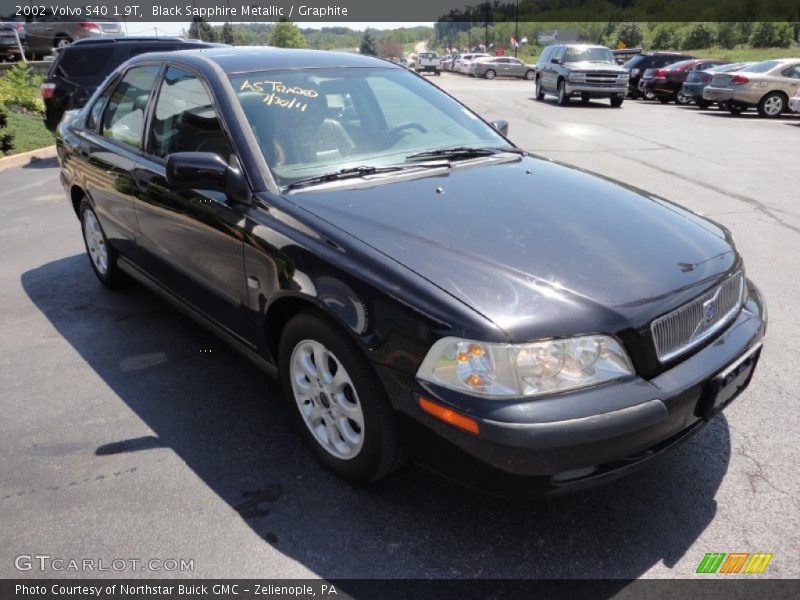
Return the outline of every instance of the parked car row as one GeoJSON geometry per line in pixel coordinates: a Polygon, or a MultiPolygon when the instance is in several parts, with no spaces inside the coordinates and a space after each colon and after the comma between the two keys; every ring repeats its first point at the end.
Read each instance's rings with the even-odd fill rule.
{"type": "Polygon", "coordinates": [[[793,100],[800,92],[800,58],[784,58],[753,62],[736,62],[714,59],[700,59],[674,53],[655,53],[635,57],[624,66],[631,71],[631,81],[638,77],[636,84],[629,85],[629,96],[656,99],[664,103],[674,102],[684,105],[693,103],[702,108],[708,108],[714,104],[736,116],[749,109],[755,109],[762,118],[776,118],[798,106],[798,102],[793,100]],[[663,66],[642,68],[655,63],[656,59],[663,66]]]}
{"type": "Polygon", "coordinates": [[[87,21],[85,17],[55,17],[50,11],[50,7],[45,7],[44,14],[36,17],[0,17],[0,60],[18,60],[22,50],[27,58],[33,60],[41,59],[54,54],[59,49],[67,46],[73,42],[80,39],[110,36],[120,36],[125,34],[122,24],[116,21],[102,20],[87,21]]]}

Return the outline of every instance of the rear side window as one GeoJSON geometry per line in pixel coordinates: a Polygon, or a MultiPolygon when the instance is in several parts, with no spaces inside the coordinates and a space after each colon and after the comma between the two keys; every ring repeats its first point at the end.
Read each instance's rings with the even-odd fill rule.
{"type": "Polygon", "coordinates": [[[212,99],[200,79],[190,72],[174,67],[169,67],[163,80],[155,110],[155,116],[152,127],[152,153],[161,158],[176,152],[210,152],[218,154],[228,161],[232,151],[220,122],[212,99]]]}
{"type": "Polygon", "coordinates": [[[53,65],[56,73],[70,79],[77,78],[84,78],[101,79],[122,62],[109,65],[114,54],[113,47],[88,47],[84,49],[78,48],[71,48],[63,50],[57,65],[53,65]]]}
{"type": "Polygon", "coordinates": [[[150,93],[153,87],[160,69],[157,65],[130,68],[115,89],[110,98],[103,115],[102,135],[109,138],[137,148],[141,148],[141,141],[144,125],[144,118],[150,93]]]}
{"type": "Polygon", "coordinates": [[[784,77],[796,79],[800,79],[800,65],[794,65],[783,71],[782,74],[784,77]]]}

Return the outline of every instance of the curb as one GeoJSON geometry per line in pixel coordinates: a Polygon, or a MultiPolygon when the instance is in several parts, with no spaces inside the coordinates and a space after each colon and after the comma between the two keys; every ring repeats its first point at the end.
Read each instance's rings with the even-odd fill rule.
{"type": "Polygon", "coordinates": [[[23,166],[33,162],[57,156],[56,149],[56,145],[45,147],[18,154],[7,156],[0,158],[0,171],[11,168],[23,166]]]}

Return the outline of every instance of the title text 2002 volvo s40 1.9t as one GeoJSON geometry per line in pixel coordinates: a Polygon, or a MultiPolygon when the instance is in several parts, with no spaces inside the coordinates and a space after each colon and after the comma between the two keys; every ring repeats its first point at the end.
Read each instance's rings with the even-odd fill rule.
{"type": "Polygon", "coordinates": [[[320,460],[344,479],[363,482],[382,478],[408,457],[464,483],[504,493],[574,489],[623,474],[697,431],[747,386],[755,368],[766,326],[766,308],[726,229],[676,205],[612,181],[526,154],[505,139],[506,122],[488,123],[419,75],[376,58],[314,51],[221,48],[140,55],[121,66],[80,112],[70,112],[58,128],[62,180],[81,225],[91,266],[104,285],[115,286],[132,277],[166,296],[279,378],[300,430],[320,460]]]}

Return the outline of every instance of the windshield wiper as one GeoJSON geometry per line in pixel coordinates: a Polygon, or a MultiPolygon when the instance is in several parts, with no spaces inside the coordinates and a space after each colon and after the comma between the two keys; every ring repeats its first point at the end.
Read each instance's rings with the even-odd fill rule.
{"type": "Polygon", "coordinates": [[[327,182],[361,177],[369,175],[388,173],[416,168],[435,167],[447,167],[447,163],[441,162],[429,165],[395,165],[382,167],[370,166],[361,166],[345,169],[316,176],[309,177],[297,180],[286,186],[286,190],[294,189],[327,182]]]}
{"type": "Polygon", "coordinates": [[[475,158],[494,155],[500,153],[514,153],[522,155],[527,155],[526,151],[518,148],[511,147],[495,148],[489,147],[485,148],[460,146],[426,151],[413,154],[406,157],[406,161],[412,161],[431,158],[443,158],[462,159],[475,158]]]}

